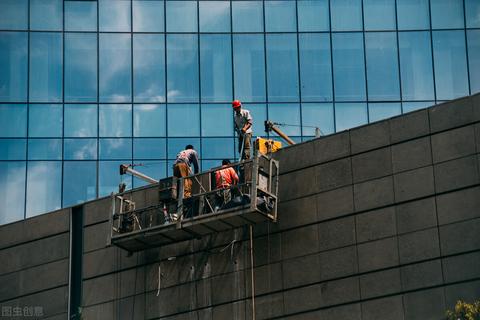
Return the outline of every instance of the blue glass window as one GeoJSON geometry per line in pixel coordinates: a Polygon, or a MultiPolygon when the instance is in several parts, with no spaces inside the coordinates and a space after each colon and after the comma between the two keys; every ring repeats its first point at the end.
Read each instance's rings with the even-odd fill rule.
{"type": "Polygon", "coordinates": [[[337,101],[357,101],[366,99],[365,86],[365,75],[363,47],[363,37],[361,33],[343,33],[341,34],[332,34],[334,82],[335,88],[335,97],[337,101]]]}
{"type": "MultiPolygon", "coordinates": [[[[147,175],[152,178],[159,180],[166,177],[166,172],[167,162],[165,161],[142,161],[142,165],[139,169],[143,173],[147,175]]],[[[148,185],[149,183],[143,180],[139,179],[135,177],[133,180],[133,187],[135,188],[143,186],[148,185]]]]}
{"type": "MultiPolygon", "coordinates": [[[[301,136],[300,106],[298,104],[269,104],[268,107],[269,120],[282,124],[284,124],[287,126],[280,128],[284,133],[290,136],[301,136]]],[[[275,133],[271,132],[270,135],[278,136],[275,133]]]]}
{"type": "Polygon", "coordinates": [[[302,101],[331,101],[333,96],[332,91],[332,76],[331,61],[330,38],[329,34],[310,34],[299,34],[300,66],[301,89],[302,101]]]}
{"type": "Polygon", "coordinates": [[[97,135],[98,116],[97,115],[97,105],[79,104],[66,104],[64,107],[64,118],[65,116],[64,135],[66,137],[96,137],[97,135]]]}
{"type": "Polygon", "coordinates": [[[200,128],[199,107],[197,104],[171,104],[167,106],[168,122],[168,137],[178,137],[199,136],[200,132],[200,128]]]}
{"type": "Polygon", "coordinates": [[[471,92],[472,94],[480,92],[480,30],[468,30],[467,32],[468,52],[470,79],[471,92]]]}
{"type": "Polygon", "coordinates": [[[63,113],[63,106],[60,104],[39,104],[35,105],[33,104],[29,106],[29,129],[28,131],[29,137],[62,137],[63,113]]]}
{"type": "Polygon", "coordinates": [[[99,31],[108,31],[127,32],[131,31],[131,0],[98,0],[99,10],[99,31]]]}
{"type": "Polygon", "coordinates": [[[332,31],[349,31],[362,30],[362,0],[335,0],[330,2],[331,8],[331,17],[332,31]]]}
{"type": "Polygon", "coordinates": [[[93,1],[64,1],[65,11],[65,31],[97,31],[97,2],[93,1]]]}
{"type": "Polygon", "coordinates": [[[26,162],[2,162],[2,170],[0,170],[0,194],[3,194],[3,199],[7,199],[9,200],[4,202],[0,211],[0,225],[20,220],[24,218],[25,190],[25,182],[26,162]]]}
{"type": "Polygon", "coordinates": [[[367,105],[364,103],[335,103],[335,114],[336,130],[337,132],[345,130],[365,124],[368,122],[367,105]]]}
{"type": "Polygon", "coordinates": [[[62,98],[62,67],[63,63],[62,40],[62,34],[58,33],[31,33],[30,38],[30,93],[29,95],[30,101],[39,102],[61,102],[62,98]]]}
{"type": "Polygon", "coordinates": [[[25,104],[15,104],[11,105],[7,104],[0,104],[0,137],[26,137],[27,119],[27,108],[25,104]]]}
{"type": "Polygon", "coordinates": [[[268,95],[269,101],[275,102],[279,101],[283,102],[298,101],[299,97],[298,61],[297,52],[297,38],[295,34],[267,34],[266,42],[267,62],[268,95]]]}
{"type": "Polygon", "coordinates": [[[99,158],[103,160],[132,159],[132,139],[127,139],[125,138],[121,139],[118,138],[114,139],[99,139],[99,158]]]}
{"type": "Polygon", "coordinates": [[[108,195],[112,192],[118,192],[119,183],[122,182],[126,184],[127,190],[132,188],[132,177],[127,175],[119,176],[119,167],[121,164],[130,163],[132,160],[127,160],[123,161],[99,161],[99,188],[98,192],[100,197],[108,195]]]}
{"type": "Polygon", "coordinates": [[[395,7],[395,0],[364,0],[364,20],[365,30],[394,30],[396,26],[395,7]]]}
{"type": "Polygon", "coordinates": [[[297,0],[298,12],[298,28],[300,32],[307,31],[329,31],[329,5],[328,0],[297,0]]]}
{"type": "Polygon", "coordinates": [[[197,1],[166,1],[166,10],[167,32],[197,32],[198,28],[197,23],[197,1]]]}
{"type": "Polygon", "coordinates": [[[78,102],[84,102],[97,101],[97,34],[65,33],[65,101],[78,102]]]}
{"type": "Polygon", "coordinates": [[[200,32],[230,32],[230,1],[199,1],[199,22],[200,32]]]}
{"type": "Polygon", "coordinates": [[[463,0],[434,0],[436,1],[431,1],[432,27],[434,29],[459,28],[464,28],[464,23],[463,0]]]}
{"type": "Polygon", "coordinates": [[[232,67],[231,44],[231,35],[201,35],[200,40],[200,59],[201,81],[201,100],[204,102],[219,102],[230,101],[232,98],[232,67]]]}
{"type": "Polygon", "coordinates": [[[0,32],[0,101],[5,102],[21,102],[26,101],[27,95],[27,33],[21,32],[0,32]]]}
{"type": "Polygon", "coordinates": [[[232,16],[233,32],[263,32],[263,1],[232,1],[232,16]]]}
{"type": "Polygon", "coordinates": [[[230,159],[234,157],[234,137],[230,138],[202,138],[202,159],[230,159]]]}
{"type": "Polygon", "coordinates": [[[28,160],[62,160],[62,139],[28,139],[28,160]]]}
{"type": "Polygon", "coordinates": [[[166,159],[166,138],[136,138],[133,142],[133,155],[135,159],[166,159]]]}
{"type": "Polygon", "coordinates": [[[0,139],[0,160],[26,160],[26,139],[0,139]]]}
{"type": "Polygon", "coordinates": [[[302,104],[302,116],[303,136],[315,136],[315,127],[318,127],[320,130],[322,135],[327,135],[335,132],[334,121],[334,115],[333,104],[329,103],[325,103],[317,104],[307,103],[309,104],[302,104]]]}
{"type": "Polygon", "coordinates": [[[369,121],[372,122],[378,121],[395,116],[401,114],[401,104],[399,103],[370,103],[368,104],[369,112],[369,121]]]}
{"type": "Polygon", "coordinates": [[[164,1],[160,1],[156,0],[153,1],[149,0],[137,0],[133,2],[133,32],[164,32],[164,1]]]}
{"type": "Polygon", "coordinates": [[[45,30],[58,31],[62,30],[63,26],[63,0],[30,0],[30,29],[35,30],[45,30]]]}
{"type": "Polygon", "coordinates": [[[129,34],[100,34],[100,38],[99,79],[100,101],[107,102],[122,102],[131,101],[131,39],[129,34]]]}
{"type": "Polygon", "coordinates": [[[256,136],[265,136],[266,134],[264,131],[264,121],[268,119],[267,114],[267,109],[266,104],[243,104],[241,108],[249,110],[251,115],[253,119],[253,135],[256,136]]]}
{"type": "Polygon", "coordinates": [[[202,136],[233,136],[233,114],[231,104],[205,104],[201,106],[201,114],[202,136]]]}
{"type": "Polygon", "coordinates": [[[97,139],[64,139],[64,160],[97,160],[97,139]]]}
{"type": "Polygon", "coordinates": [[[196,151],[200,153],[200,139],[198,138],[169,138],[168,141],[168,159],[175,159],[177,154],[181,151],[185,149],[185,146],[189,144],[193,145],[196,151]]]}
{"type": "Polygon", "coordinates": [[[164,137],[166,134],[166,105],[144,104],[146,105],[134,105],[134,137],[164,137]]]}
{"type": "Polygon", "coordinates": [[[96,198],[96,170],[97,172],[96,162],[92,161],[64,161],[63,206],[65,207],[81,203],[96,198]]]}
{"type": "Polygon", "coordinates": [[[435,105],[435,101],[429,101],[425,102],[406,102],[402,103],[403,113],[411,112],[412,111],[421,109],[429,107],[435,105]]]}
{"type": "Polygon", "coordinates": [[[476,28],[480,27],[480,2],[477,0],[465,0],[466,22],[467,29],[468,28],[476,28]]]}
{"type": "Polygon", "coordinates": [[[264,35],[233,35],[233,46],[234,54],[233,58],[234,68],[234,83],[236,96],[240,98],[243,101],[266,101],[265,66],[264,35]]]}
{"type": "Polygon", "coordinates": [[[47,212],[56,210],[61,208],[62,161],[31,161],[28,164],[27,183],[26,218],[47,212]]]}
{"type": "Polygon", "coordinates": [[[134,85],[134,102],[165,102],[166,98],[165,93],[165,43],[163,35],[155,34],[135,34],[133,40],[133,55],[134,85]]]}
{"type": "Polygon", "coordinates": [[[265,1],[265,20],[266,32],[287,32],[296,31],[296,6],[295,1],[265,1]]]}
{"type": "Polygon", "coordinates": [[[468,84],[467,67],[465,41],[465,31],[435,31],[432,36],[433,38],[433,48],[435,67],[435,80],[437,100],[448,100],[467,95],[469,94],[468,84]]]}
{"type": "Polygon", "coordinates": [[[199,76],[198,63],[198,35],[167,35],[167,98],[169,102],[197,102],[199,99],[199,89],[198,80],[199,76]]]}
{"type": "Polygon", "coordinates": [[[398,61],[397,42],[396,32],[376,32],[374,33],[365,33],[367,76],[368,92],[369,100],[381,101],[400,100],[400,93],[398,61]]]}
{"type": "Polygon", "coordinates": [[[99,105],[99,137],[130,137],[132,134],[132,105],[99,105]]]}
{"type": "Polygon", "coordinates": [[[402,91],[402,98],[405,100],[430,100],[434,99],[433,77],[432,55],[429,32],[400,32],[399,37],[400,63],[400,68],[402,91]]]}
{"type": "Polygon", "coordinates": [[[414,30],[429,29],[430,25],[429,2],[428,0],[397,0],[397,7],[398,29],[401,30],[414,30]]]}
{"type": "Polygon", "coordinates": [[[28,0],[2,0],[0,3],[0,30],[26,30],[28,26],[28,0]]]}

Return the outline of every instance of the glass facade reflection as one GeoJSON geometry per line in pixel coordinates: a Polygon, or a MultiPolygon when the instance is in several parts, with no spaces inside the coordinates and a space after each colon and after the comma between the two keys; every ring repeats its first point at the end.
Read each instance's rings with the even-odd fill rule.
{"type": "Polygon", "coordinates": [[[285,131],[296,141],[304,141],[314,136],[316,127],[329,134],[425,107],[440,102],[480,91],[480,3],[476,0],[141,0],[0,0],[0,196],[5,204],[0,210],[0,225],[105,195],[116,190],[121,179],[131,188],[144,185],[142,181],[117,175],[119,163],[141,164],[140,170],[158,179],[171,174],[171,165],[178,151],[188,144],[193,144],[200,152],[203,169],[218,165],[221,158],[236,158],[235,138],[230,101],[239,98],[254,116],[254,135],[263,135],[263,121],[267,119],[286,124],[285,131]]]}

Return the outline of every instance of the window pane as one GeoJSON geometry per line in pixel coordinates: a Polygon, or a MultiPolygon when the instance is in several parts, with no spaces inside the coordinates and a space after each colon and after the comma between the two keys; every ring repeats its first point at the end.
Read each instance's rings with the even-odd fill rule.
{"type": "Polygon", "coordinates": [[[265,1],[265,23],[267,32],[281,32],[296,31],[296,12],[295,1],[265,1]]]}
{"type": "Polygon", "coordinates": [[[133,140],[133,145],[134,149],[133,154],[135,159],[166,159],[166,138],[138,138],[133,140]]]}
{"type": "Polygon", "coordinates": [[[412,111],[421,109],[429,107],[435,105],[435,101],[429,101],[425,102],[406,102],[402,103],[403,113],[411,112],[412,111]]]}
{"type": "Polygon", "coordinates": [[[399,35],[400,59],[402,94],[403,100],[430,100],[434,99],[433,79],[432,56],[430,41],[430,32],[401,32],[399,35]]]}
{"type": "Polygon", "coordinates": [[[30,29],[35,30],[50,30],[55,31],[62,30],[63,20],[63,0],[30,0],[30,29]]]}
{"type": "Polygon", "coordinates": [[[197,1],[166,1],[166,8],[167,32],[197,32],[197,1]]]}
{"type": "Polygon", "coordinates": [[[28,139],[28,160],[62,160],[62,139],[28,139]]]}
{"type": "Polygon", "coordinates": [[[369,103],[368,107],[369,109],[369,118],[370,122],[373,122],[381,120],[395,116],[401,114],[401,104],[399,103],[369,103]]]}
{"type": "Polygon", "coordinates": [[[64,139],[64,160],[97,160],[97,139],[64,139]]]}
{"type": "MultiPolygon", "coordinates": [[[[138,168],[141,172],[154,179],[159,180],[164,178],[167,176],[166,173],[167,161],[142,161],[142,167],[138,168]]],[[[143,180],[134,177],[133,182],[133,187],[135,188],[147,185],[149,185],[149,183],[143,180]]]]}
{"type": "Polygon", "coordinates": [[[265,104],[243,104],[241,108],[249,110],[251,115],[253,119],[253,135],[251,136],[266,136],[266,134],[264,130],[264,122],[268,119],[267,114],[267,108],[265,104]]]}
{"type": "Polygon", "coordinates": [[[298,8],[298,25],[299,31],[329,31],[329,9],[328,0],[298,0],[297,4],[298,8]]]}
{"type": "Polygon", "coordinates": [[[81,203],[96,198],[96,162],[92,161],[65,161],[64,163],[63,206],[65,207],[81,203]]]}
{"type": "Polygon", "coordinates": [[[301,82],[301,87],[302,101],[332,101],[332,81],[331,62],[330,39],[329,34],[300,34],[299,38],[301,82]]]}
{"type": "Polygon", "coordinates": [[[97,137],[97,127],[98,123],[97,110],[97,105],[77,104],[66,104],[64,107],[64,118],[65,116],[64,135],[66,137],[97,137]]]}
{"type": "Polygon", "coordinates": [[[232,1],[232,12],[233,28],[233,32],[263,32],[263,1],[232,1]]]}
{"type": "Polygon", "coordinates": [[[131,9],[130,5],[132,0],[99,0],[99,31],[112,31],[127,32],[131,31],[131,9]]]}
{"type": "Polygon", "coordinates": [[[60,104],[33,104],[29,106],[29,132],[28,130],[29,137],[62,137],[63,111],[63,106],[60,104]]]}
{"type": "Polygon", "coordinates": [[[199,1],[200,27],[200,32],[230,32],[230,1],[199,1]]]}
{"type": "Polygon", "coordinates": [[[364,103],[336,103],[335,106],[335,114],[336,130],[337,132],[345,130],[365,124],[368,122],[367,109],[367,105],[364,103]]]}
{"type": "Polygon", "coordinates": [[[265,62],[264,39],[264,35],[233,35],[234,67],[234,83],[236,96],[240,98],[243,101],[266,101],[265,78],[265,62]]]}
{"type": "Polygon", "coordinates": [[[164,32],[164,1],[160,1],[156,0],[152,1],[148,0],[137,0],[133,2],[133,32],[164,32]]]}
{"type": "Polygon", "coordinates": [[[91,1],[64,1],[65,11],[65,31],[97,31],[97,2],[91,1]]]}
{"type": "Polygon", "coordinates": [[[0,101],[5,102],[21,102],[26,101],[27,97],[27,33],[21,32],[0,32],[0,101]]]}
{"type": "Polygon", "coordinates": [[[75,34],[65,33],[65,101],[80,102],[97,101],[97,34],[75,34]]]}
{"type": "Polygon", "coordinates": [[[7,104],[0,104],[0,137],[26,137],[27,119],[27,106],[24,104],[15,104],[11,105],[7,104]]]}
{"type": "Polygon", "coordinates": [[[171,104],[167,106],[168,122],[168,137],[175,137],[199,136],[200,132],[200,127],[199,108],[198,104],[171,104]]]}
{"type": "Polygon", "coordinates": [[[25,190],[25,173],[26,169],[25,162],[4,162],[0,171],[0,193],[2,196],[2,205],[0,209],[0,225],[20,220],[24,218],[25,190]]]}
{"type": "Polygon", "coordinates": [[[364,18],[365,30],[394,30],[396,26],[395,7],[395,0],[364,0],[364,18]]]}
{"type": "Polygon", "coordinates": [[[133,41],[133,55],[134,85],[134,100],[137,102],[165,102],[165,43],[163,35],[155,34],[135,34],[133,41]]]}
{"type": "Polygon", "coordinates": [[[466,24],[467,28],[476,28],[480,27],[480,1],[476,0],[465,0],[466,20],[466,24]]]}
{"type": "Polygon", "coordinates": [[[335,0],[330,2],[331,8],[331,17],[332,31],[347,31],[362,30],[362,5],[361,0],[335,0]]]}
{"type": "Polygon", "coordinates": [[[30,38],[30,101],[39,102],[61,102],[62,98],[62,66],[63,62],[62,41],[62,34],[58,33],[31,33],[30,38]]]}
{"type": "Polygon", "coordinates": [[[56,210],[61,208],[61,196],[62,174],[62,161],[31,161],[28,163],[27,184],[27,191],[26,214],[27,218],[40,214],[56,210]]]}
{"type": "Polygon", "coordinates": [[[365,91],[365,73],[363,47],[363,37],[361,33],[332,34],[333,55],[334,71],[335,98],[340,101],[365,100],[366,96],[365,91]]]}
{"type": "Polygon", "coordinates": [[[437,31],[433,33],[433,48],[435,67],[435,73],[437,100],[446,100],[464,96],[469,94],[468,85],[467,67],[465,45],[465,36],[464,31],[437,31]]]}
{"type": "MultiPolygon", "coordinates": [[[[189,144],[193,145],[195,150],[200,153],[200,139],[198,138],[170,138],[172,139],[168,139],[168,159],[175,159],[177,154],[181,151],[185,149],[185,146],[189,144]]],[[[169,168],[170,175],[171,174],[171,168],[169,168]]]]}
{"type": "Polygon", "coordinates": [[[100,101],[109,102],[122,102],[131,101],[131,39],[129,34],[100,34],[100,57],[99,61],[100,65],[99,74],[100,80],[99,84],[100,94],[100,101]]]}
{"type": "Polygon", "coordinates": [[[118,192],[119,184],[121,181],[127,185],[127,190],[132,188],[132,177],[127,175],[119,176],[119,165],[126,163],[130,163],[131,160],[127,160],[123,161],[99,161],[99,197],[102,197],[108,195],[112,192],[118,192]]]}
{"type": "Polygon", "coordinates": [[[464,23],[463,0],[436,0],[431,2],[432,26],[433,29],[454,28],[464,28],[464,23]]]}
{"type": "Polygon", "coordinates": [[[229,159],[234,157],[234,137],[230,138],[202,138],[202,159],[229,159]]]}
{"type": "Polygon", "coordinates": [[[200,59],[201,81],[201,100],[204,102],[223,102],[232,100],[232,76],[231,35],[201,35],[200,42],[200,59]]]}
{"type": "Polygon", "coordinates": [[[198,77],[199,77],[198,62],[198,35],[167,35],[167,97],[169,102],[197,102],[199,98],[198,77]]]}
{"type": "Polygon", "coordinates": [[[0,160],[26,160],[26,139],[0,139],[0,160]]]}
{"type": "Polygon", "coordinates": [[[321,131],[321,135],[326,135],[330,134],[334,132],[334,119],[333,104],[329,103],[324,103],[320,104],[302,104],[302,116],[303,136],[315,136],[315,128],[310,127],[318,127],[321,131]]]}
{"type": "Polygon", "coordinates": [[[480,30],[467,30],[468,54],[469,64],[470,80],[471,92],[472,94],[480,92],[480,30]]]}
{"type": "MultiPolygon", "coordinates": [[[[26,30],[28,27],[28,0],[2,0],[0,3],[0,30],[26,30]]],[[[1,214],[0,217],[1,220],[1,214]]]]}
{"type": "Polygon", "coordinates": [[[366,48],[367,78],[369,100],[400,100],[400,92],[398,68],[398,63],[397,40],[396,33],[390,32],[365,33],[366,48]]]}
{"type": "Polygon", "coordinates": [[[295,34],[268,34],[266,39],[267,61],[267,68],[268,72],[267,76],[268,82],[268,94],[269,100],[274,102],[279,101],[299,101],[298,92],[299,88],[298,71],[297,42],[297,38],[295,34]]]}
{"type": "Polygon", "coordinates": [[[130,137],[132,134],[132,105],[99,105],[99,133],[100,137],[130,137]]]}
{"type": "Polygon", "coordinates": [[[205,104],[201,106],[202,136],[232,136],[234,132],[233,131],[233,115],[232,108],[230,104],[213,104],[209,105],[205,104]]]}
{"type": "Polygon", "coordinates": [[[132,139],[116,139],[99,139],[99,158],[103,160],[122,159],[132,159],[132,139]]]}
{"type": "Polygon", "coordinates": [[[397,0],[397,7],[398,29],[403,30],[408,30],[429,29],[430,25],[429,4],[429,0],[397,0]]]}
{"type": "Polygon", "coordinates": [[[166,105],[134,105],[134,137],[162,137],[166,135],[166,105]]]}
{"type": "MultiPolygon", "coordinates": [[[[300,108],[298,104],[269,104],[268,106],[269,120],[282,124],[288,125],[280,128],[284,133],[290,136],[301,136],[300,108]]],[[[276,136],[278,135],[272,132],[271,131],[270,135],[276,136]]]]}

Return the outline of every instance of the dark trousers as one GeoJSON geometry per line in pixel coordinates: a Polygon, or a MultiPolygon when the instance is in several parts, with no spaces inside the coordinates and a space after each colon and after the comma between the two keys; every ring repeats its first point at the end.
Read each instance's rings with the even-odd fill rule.
{"type": "Polygon", "coordinates": [[[251,158],[251,141],[252,133],[246,133],[242,135],[239,135],[239,139],[238,152],[242,152],[242,144],[244,143],[243,149],[243,153],[239,156],[241,156],[241,160],[247,160],[251,158]]]}

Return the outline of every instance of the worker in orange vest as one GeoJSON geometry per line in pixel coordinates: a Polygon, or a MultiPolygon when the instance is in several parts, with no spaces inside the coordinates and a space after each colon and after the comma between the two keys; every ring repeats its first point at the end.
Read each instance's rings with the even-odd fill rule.
{"type": "Polygon", "coordinates": [[[228,167],[231,163],[227,158],[222,161],[222,169],[215,172],[216,186],[217,189],[222,189],[217,193],[217,197],[219,201],[217,201],[217,209],[231,200],[231,187],[239,183],[239,178],[233,167],[228,167]]]}

